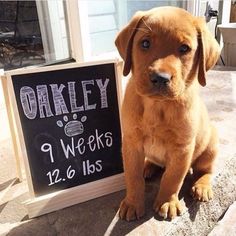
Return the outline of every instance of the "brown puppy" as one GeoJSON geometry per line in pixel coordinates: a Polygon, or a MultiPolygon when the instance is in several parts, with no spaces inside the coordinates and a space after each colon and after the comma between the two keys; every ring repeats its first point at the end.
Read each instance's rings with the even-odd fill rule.
{"type": "Polygon", "coordinates": [[[214,161],[217,151],[217,135],[215,130],[210,124],[206,108],[198,94],[199,84],[205,86],[205,73],[216,63],[220,52],[218,44],[207,29],[204,20],[193,16],[183,9],[172,7],[163,7],[141,12],[137,12],[130,22],[119,34],[115,42],[121,56],[125,62],[123,74],[127,75],[132,69],[132,77],[128,83],[122,109],[123,141],[122,149],[127,191],[125,199],[120,204],[120,218],[128,220],[139,218],[144,214],[144,195],[145,183],[143,173],[147,176],[151,175],[154,163],[166,168],[161,180],[160,189],[154,204],[154,210],[165,218],[172,218],[180,214],[182,209],[178,197],[179,192],[188,171],[191,166],[197,179],[192,188],[193,197],[201,201],[207,201],[212,198],[211,177],[214,161]]]}

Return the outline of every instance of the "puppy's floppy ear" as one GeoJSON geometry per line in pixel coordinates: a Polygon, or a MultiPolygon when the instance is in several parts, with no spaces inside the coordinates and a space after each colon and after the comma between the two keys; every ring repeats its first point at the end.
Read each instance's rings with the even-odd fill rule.
{"type": "Polygon", "coordinates": [[[115,41],[115,44],[121,56],[124,61],[125,62],[123,71],[123,75],[126,76],[128,75],[131,69],[132,63],[132,50],[133,40],[138,27],[139,23],[144,15],[144,12],[142,11],[138,11],[133,17],[129,23],[118,35],[115,41]]]}
{"type": "Polygon", "coordinates": [[[220,55],[220,49],[219,45],[213,36],[208,29],[204,19],[202,18],[197,18],[197,22],[196,26],[198,33],[198,45],[199,57],[198,59],[199,63],[198,72],[198,77],[199,83],[203,86],[207,85],[206,84],[206,71],[207,71],[213,67],[217,61],[220,55]]]}

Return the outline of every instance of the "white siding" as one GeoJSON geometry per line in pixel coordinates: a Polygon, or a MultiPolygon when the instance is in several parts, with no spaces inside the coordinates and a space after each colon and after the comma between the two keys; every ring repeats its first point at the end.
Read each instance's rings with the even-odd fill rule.
{"type": "Polygon", "coordinates": [[[88,11],[89,31],[91,43],[91,52],[93,56],[101,53],[108,52],[115,50],[114,41],[116,35],[118,31],[117,21],[117,17],[118,13],[117,14],[116,4],[115,4],[117,0],[102,0],[98,1],[90,0],[88,2],[88,11]]]}

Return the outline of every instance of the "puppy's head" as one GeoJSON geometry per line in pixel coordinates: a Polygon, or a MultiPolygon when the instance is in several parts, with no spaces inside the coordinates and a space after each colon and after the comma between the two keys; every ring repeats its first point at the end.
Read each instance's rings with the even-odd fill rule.
{"type": "Polygon", "coordinates": [[[201,85],[205,87],[205,72],[214,66],[219,56],[219,45],[208,30],[204,20],[193,16],[183,9],[172,7],[161,7],[146,11],[141,11],[136,13],[129,23],[119,34],[115,42],[119,52],[125,63],[123,74],[127,76],[131,69],[136,83],[136,88],[138,93],[149,96],[174,98],[183,93],[196,77],[201,85]]]}

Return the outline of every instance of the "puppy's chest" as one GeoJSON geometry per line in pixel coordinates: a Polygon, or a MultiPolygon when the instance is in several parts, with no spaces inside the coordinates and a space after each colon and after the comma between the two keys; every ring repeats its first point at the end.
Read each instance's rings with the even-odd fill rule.
{"type": "Polygon", "coordinates": [[[170,114],[164,110],[156,110],[155,108],[148,110],[151,112],[144,112],[142,121],[143,145],[145,156],[157,164],[164,167],[166,163],[167,153],[174,146],[176,142],[179,142],[182,138],[185,131],[181,127],[182,121],[178,119],[174,111],[170,114]]]}
{"type": "Polygon", "coordinates": [[[170,137],[174,137],[175,135],[169,124],[166,123],[162,117],[152,117],[148,116],[150,117],[144,117],[142,124],[143,140],[143,145],[145,156],[160,166],[165,166],[166,160],[166,155],[167,149],[169,145],[168,144],[172,141],[170,137]]]}
{"type": "Polygon", "coordinates": [[[152,136],[145,136],[143,145],[145,157],[146,157],[153,162],[162,167],[164,167],[166,163],[166,146],[162,143],[163,142],[156,137],[152,136]]]}

